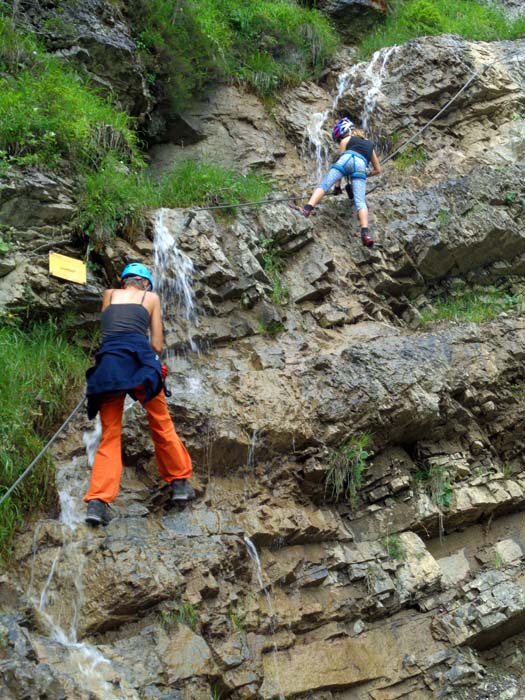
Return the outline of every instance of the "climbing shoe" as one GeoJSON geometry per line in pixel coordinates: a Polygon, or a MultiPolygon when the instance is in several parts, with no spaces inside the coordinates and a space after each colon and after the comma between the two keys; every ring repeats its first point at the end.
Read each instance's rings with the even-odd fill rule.
{"type": "Polygon", "coordinates": [[[176,479],[171,482],[172,494],[172,501],[176,502],[180,502],[187,501],[195,499],[196,495],[195,490],[188,483],[186,479],[176,479]]]}
{"type": "Polygon", "coordinates": [[[101,524],[106,526],[112,518],[110,511],[109,505],[102,501],[97,499],[88,501],[85,522],[95,527],[101,524]]]}
{"type": "Polygon", "coordinates": [[[295,203],[291,201],[287,204],[293,210],[298,212],[307,218],[309,217],[314,208],[310,205],[307,204],[303,206],[295,204],[295,203]]]}
{"type": "Polygon", "coordinates": [[[372,248],[374,245],[374,241],[369,234],[368,229],[362,229],[361,232],[361,239],[364,246],[368,248],[372,248]]]}

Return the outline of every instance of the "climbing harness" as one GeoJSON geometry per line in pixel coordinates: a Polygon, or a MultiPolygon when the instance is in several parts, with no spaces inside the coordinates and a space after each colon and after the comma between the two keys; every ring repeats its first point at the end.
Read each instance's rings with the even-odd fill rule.
{"type": "Polygon", "coordinates": [[[2,496],[0,499],[0,506],[11,494],[29,473],[47,451],[73,418],[80,410],[85,402],[84,396],[64,422],[31,463],[2,496]]]}

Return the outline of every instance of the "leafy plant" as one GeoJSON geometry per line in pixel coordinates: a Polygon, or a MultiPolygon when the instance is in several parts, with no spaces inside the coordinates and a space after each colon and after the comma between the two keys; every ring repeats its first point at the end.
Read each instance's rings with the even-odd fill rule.
{"type": "Polygon", "coordinates": [[[406,171],[417,165],[419,165],[427,161],[428,157],[426,152],[422,146],[416,146],[409,144],[405,149],[395,156],[394,161],[394,166],[400,171],[406,171]]]}
{"type": "Polygon", "coordinates": [[[160,610],[158,613],[161,622],[163,626],[167,629],[171,628],[178,623],[178,610],[160,610]]]}
{"type": "Polygon", "coordinates": [[[215,685],[211,687],[210,692],[210,700],[222,700],[223,696],[223,691],[217,686],[215,685]]]}
{"type": "Polygon", "coordinates": [[[358,495],[363,483],[363,474],[367,467],[366,461],[372,454],[368,449],[371,439],[369,434],[365,433],[358,436],[354,436],[331,454],[329,460],[330,465],[326,476],[325,487],[325,493],[329,499],[338,502],[344,499],[350,502],[353,507],[357,504],[358,495]]]}
{"type": "MultiPolygon", "coordinates": [[[[30,326],[27,330],[7,324],[0,328],[0,456],[0,495],[6,492],[42,448],[47,438],[74,406],[78,398],[76,394],[83,384],[87,358],[83,351],[70,342],[64,331],[51,321],[30,326]]],[[[48,452],[38,463],[8,499],[0,507],[0,560],[6,561],[9,555],[12,536],[28,512],[33,513],[52,504],[56,496],[54,485],[54,464],[48,452]]]]}
{"type": "Polygon", "coordinates": [[[281,275],[284,265],[285,255],[273,238],[263,238],[258,241],[263,249],[263,267],[271,282],[272,288],[271,298],[274,305],[282,306],[286,304],[289,298],[289,290],[287,286],[283,284],[281,275]]]}
{"type": "Polygon", "coordinates": [[[416,480],[422,482],[428,491],[433,503],[441,509],[449,509],[452,502],[453,492],[453,488],[450,482],[446,468],[440,464],[426,463],[416,474],[416,480]]]}
{"type": "Polygon", "coordinates": [[[399,535],[390,535],[386,537],[384,542],[389,558],[393,560],[399,561],[403,560],[405,554],[403,544],[401,539],[399,535]]]}
{"type": "Polygon", "coordinates": [[[209,162],[188,160],[180,162],[174,166],[172,170],[161,179],[157,186],[159,190],[159,199],[162,206],[170,207],[209,206],[228,204],[234,204],[264,199],[268,194],[271,188],[270,182],[264,177],[252,172],[242,175],[237,172],[209,162]]]}
{"type": "Polygon", "coordinates": [[[267,322],[262,320],[259,323],[259,332],[263,335],[274,337],[285,330],[285,327],[281,321],[272,320],[267,322]]]}
{"type": "Polygon", "coordinates": [[[178,622],[185,625],[195,632],[199,625],[199,618],[197,613],[194,607],[191,603],[183,603],[179,608],[177,612],[177,618],[178,622]]]}
{"type": "Polygon", "coordinates": [[[390,0],[391,11],[387,15],[384,22],[365,37],[361,43],[361,52],[366,56],[383,47],[403,43],[415,37],[445,33],[457,34],[471,40],[483,40],[488,41],[519,38],[525,35],[525,22],[523,18],[515,20],[509,19],[501,7],[496,3],[489,3],[473,0],[457,0],[453,2],[446,0],[390,0]]]}
{"type": "Polygon", "coordinates": [[[504,200],[506,205],[511,205],[515,203],[517,197],[517,193],[512,191],[510,191],[505,194],[505,198],[504,200]]]}
{"type": "Polygon", "coordinates": [[[244,628],[244,615],[240,614],[239,611],[230,605],[228,613],[229,618],[235,631],[242,631],[244,628]]]}
{"type": "Polygon", "coordinates": [[[451,219],[451,215],[449,211],[445,209],[440,209],[437,219],[438,225],[441,229],[449,225],[451,219]]]}
{"type": "Polygon", "coordinates": [[[500,552],[496,551],[493,558],[492,563],[492,567],[496,569],[501,569],[505,563],[503,558],[500,552]]]}

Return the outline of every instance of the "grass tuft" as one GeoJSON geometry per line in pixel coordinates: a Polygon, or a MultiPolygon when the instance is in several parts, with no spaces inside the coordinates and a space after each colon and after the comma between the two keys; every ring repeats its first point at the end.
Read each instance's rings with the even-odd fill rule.
{"type": "Polygon", "coordinates": [[[325,493],[328,498],[336,502],[347,500],[354,508],[357,504],[358,495],[363,483],[363,474],[367,467],[367,459],[373,454],[368,449],[372,437],[367,433],[360,435],[354,436],[330,455],[330,466],[326,476],[325,487],[325,493]]]}
{"type": "Polygon", "coordinates": [[[522,296],[507,293],[495,287],[491,287],[483,290],[476,290],[460,289],[450,296],[437,298],[433,303],[431,308],[425,309],[421,312],[421,325],[426,326],[434,322],[443,321],[452,321],[482,323],[495,318],[504,312],[520,307],[523,302],[522,296]]]}

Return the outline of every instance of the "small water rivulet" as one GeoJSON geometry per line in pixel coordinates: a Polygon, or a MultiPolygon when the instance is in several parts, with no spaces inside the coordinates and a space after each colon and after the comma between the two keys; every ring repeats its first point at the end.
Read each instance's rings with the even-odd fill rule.
{"type": "MultiPolygon", "coordinates": [[[[270,621],[270,632],[273,638],[275,631],[275,611],[272,598],[267,586],[264,584],[263,573],[260,558],[256,547],[251,539],[245,534],[244,539],[250,559],[254,565],[257,581],[266,599],[270,621]]],[[[279,695],[279,700],[287,700],[283,692],[280,677],[279,670],[276,659],[276,655],[278,651],[275,641],[273,641],[273,650],[272,655],[274,663],[275,679],[277,687],[276,691],[279,695]]]]}
{"type": "Polygon", "coordinates": [[[165,323],[171,320],[184,324],[188,346],[192,352],[198,352],[198,347],[193,338],[192,331],[197,319],[197,315],[193,285],[193,278],[195,270],[192,260],[180,250],[174,237],[170,231],[167,221],[168,209],[160,208],[156,213],[154,223],[154,271],[155,289],[160,297],[163,316],[165,323]]]}
{"type": "Polygon", "coordinates": [[[315,177],[319,180],[333,158],[333,149],[330,142],[325,133],[325,126],[329,117],[335,118],[337,109],[341,101],[349,95],[358,81],[366,83],[367,89],[362,104],[362,109],[356,112],[364,129],[369,130],[371,123],[371,118],[375,110],[384,80],[387,74],[387,68],[398,47],[393,46],[375,52],[363,72],[363,63],[352,66],[350,70],[338,75],[336,91],[329,108],[323,112],[318,112],[313,114],[307,126],[303,152],[313,157],[316,164],[315,177]]]}
{"type": "Polygon", "coordinates": [[[139,700],[138,695],[126,682],[115,674],[110,662],[97,647],[79,639],[78,625],[83,602],[83,584],[86,562],[85,546],[89,546],[89,540],[79,528],[84,512],[82,498],[86,483],[86,473],[82,474],[81,466],[76,459],[58,471],[57,484],[59,489],[60,515],[58,525],[61,544],[54,555],[46,578],[39,591],[34,588],[33,568],[38,549],[37,544],[40,530],[47,521],[37,524],[35,531],[31,574],[26,595],[31,606],[41,634],[47,638],[45,655],[54,655],[54,662],[70,679],[72,687],[81,689],[82,695],[76,693],[75,697],[88,697],[94,700],[139,700]]]}

